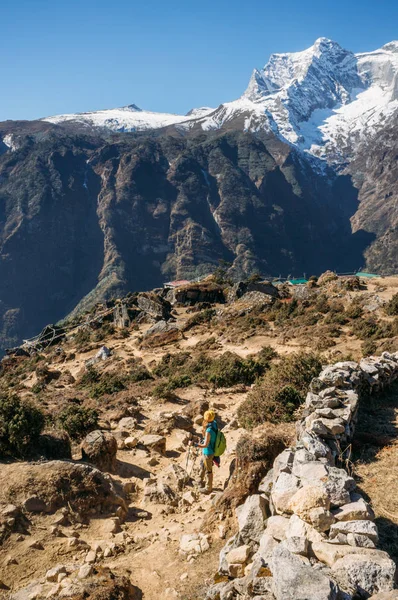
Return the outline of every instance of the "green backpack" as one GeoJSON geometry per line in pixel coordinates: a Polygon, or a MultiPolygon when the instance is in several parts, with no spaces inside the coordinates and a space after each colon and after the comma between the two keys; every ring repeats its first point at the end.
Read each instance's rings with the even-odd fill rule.
{"type": "Polygon", "coordinates": [[[214,457],[219,457],[225,452],[227,444],[226,442],[226,438],[223,432],[219,430],[218,429],[215,444],[214,457]]]}

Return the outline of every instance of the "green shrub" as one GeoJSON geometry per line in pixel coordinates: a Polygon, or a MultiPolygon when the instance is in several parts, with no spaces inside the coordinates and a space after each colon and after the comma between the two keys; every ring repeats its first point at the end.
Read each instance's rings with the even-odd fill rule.
{"type": "Polygon", "coordinates": [[[125,377],[121,376],[116,373],[112,373],[106,372],[100,378],[100,380],[91,387],[90,394],[92,398],[98,398],[104,395],[108,394],[110,395],[121,391],[126,389],[125,382],[125,377]]]}
{"type": "Polygon", "coordinates": [[[388,315],[393,316],[397,316],[398,314],[398,293],[396,293],[386,305],[385,307],[385,311],[388,315]]]}
{"type": "Polygon", "coordinates": [[[92,366],[89,366],[86,371],[81,378],[78,384],[82,387],[86,387],[96,383],[100,380],[100,375],[98,371],[92,366]]]}
{"type": "Polygon", "coordinates": [[[239,383],[250,385],[263,373],[264,369],[262,365],[251,358],[243,359],[231,352],[227,352],[213,360],[207,372],[207,380],[216,387],[225,387],[232,386],[239,383]]]}
{"type": "Polygon", "coordinates": [[[98,428],[98,413],[95,409],[85,408],[81,406],[71,405],[62,411],[59,416],[59,421],[62,429],[66,431],[72,439],[77,440],[82,438],[90,432],[98,428]]]}
{"type": "Polygon", "coordinates": [[[129,375],[128,377],[131,382],[135,383],[141,381],[152,379],[152,377],[150,373],[147,368],[143,365],[137,365],[131,370],[129,375]]]}
{"type": "Polygon", "coordinates": [[[362,340],[372,339],[374,340],[393,337],[398,334],[398,321],[394,320],[393,322],[379,321],[373,317],[365,319],[362,318],[355,321],[352,328],[352,333],[362,340]]]}
{"type": "Polygon", "coordinates": [[[375,341],[371,339],[367,340],[365,340],[362,344],[361,351],[362,349],[362,356],[367,357],[375,354],[377,350],[377,345],[375,341]]]}
{"type": "Polygon", "coordinates": [[[22,400],[16,395],[10,396],[0,396],[0,456],[4,457],[9,456],[23,458],[29,453],[33,446],[37,441],[44,426],[45,420],[43,413],[38,409],[30,404],[22,400]]]}
{"type": "Polygon", "coordinates": [[[254,358],[261,365],[268,367],[271,360],[276,358],[278,357],[278,353],[270,346],[264,346],[258,353],[254,358]]]}
{"type": "Polygon", "coordinates": [[[351,319],[357,319],[363,315],[363,310],[362,306],[358,303],[353,301],[347,308],[345,312],[346,316],[351,319]]]}
{"type": "Polygon", "coordinates": [[[189,352],[180,352],[174,354],[170,353],[166,353],[152,371],[155,376],[162,377],[166,377],[171,375],[176,372],[179,368],[187,364],[191,356],[189,352]]]}
{"type": "Polygon", "coordinates": [[[295,411],[303,401],[308,390],[311,380],[320,373],[322,366],[318,356],[312,353],[301,353],[283,357],[279,363],[272,364],[270,369],[250,393],[247,398],[238,408],[238,419],[244,427],[251,428],[268,421],[275,423],[293,420],[295,411]]]}
{"type": "Polygon", "coordinates": [[[75,343],[77,348],[81,348],[89,344],[91,340],[91,334],[89,330],[87,329],[79,329],[75,336],[74,337],[74,341],[75,343]]]}

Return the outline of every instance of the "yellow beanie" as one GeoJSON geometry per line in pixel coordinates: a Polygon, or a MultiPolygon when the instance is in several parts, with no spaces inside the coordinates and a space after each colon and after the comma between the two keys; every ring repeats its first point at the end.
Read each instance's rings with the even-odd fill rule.
{"type": "Polygon", "coordinates": [[[214,421],[215,418],[215,414],[213,410],[211,409],[209,410],[207,410],[204,414],[204,420],[208,422],[210,422],[214,421]]]}

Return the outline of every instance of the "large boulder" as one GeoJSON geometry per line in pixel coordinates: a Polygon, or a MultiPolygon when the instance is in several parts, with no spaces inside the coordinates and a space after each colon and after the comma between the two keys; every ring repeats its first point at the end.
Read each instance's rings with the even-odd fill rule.
{"type": "Polygon", "coordinates": [[[141,292],[137,297],[137,303],[139,308],[147,315],[152,319],[156,321],[167,320],[171,317],[171,306],[170,302],[154,293],[150,292],[141,292]]]}
{"type": "Polygon", "coordinates": [[[99,430],[96,430],[91,432],[86,436],[81,445],[82,457],[83,460],[92,464],[103,471],[112,472],[114,471],[116,463],[117,443],[115,437],[108,432],[104,432],[99,430]]]}
{"type": "Polygon", "coordinates": [[[49,513],[64,507],[82,515],[98,512],[114,514],[119,506],[126,511],[126,506],[122,491],[118,489],[117,485],[107,474],[88,464],[75,463],[71,461],[57,461],[2,464],[0,471],[0,503],[8,504],[11,500],[16,507],[23,506],[26,500],[33,497],[39,498],[49,513]]]}
{"type": "Polygon", "coordinates": [[[281,544],[274,550],[271,562],[271,569],[273,577],[273,592],[277,600],[336,600],[338,596],[338,589],[336,584],[319,570],[315,570],[311,567],[309,561],[306,565],[301,558],[291,552],[281,544]]]}
{"type": "Polygon", "coordinates": [[[393,589],[396,566],[393,560],[388,557],[385,553],[373,551],[372,554],[365,555],[356,553],[347,555],[336,561],[332,568],[333,573],[338,577],[346,577],[350,583],[355,586],[360,596],[364,598],[368,598],[372,594],[380,592],[387,592],[393,589]]]}
{"type": "Polygon", "coordinates": [[[265,520],[267,516],[267,502],[263,496],[257,495],[250,495],[243,504],[236,508],[240,535],[245,542],[253,541],[258,542],[265,528],[265,520]]]}

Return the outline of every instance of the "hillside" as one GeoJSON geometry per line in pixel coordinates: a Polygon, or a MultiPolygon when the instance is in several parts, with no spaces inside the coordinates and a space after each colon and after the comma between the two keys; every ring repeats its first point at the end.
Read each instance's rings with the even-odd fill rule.
{"type": "MultiPolygon", "coordinates": [[[[0,427],[0,524],[0,577],[6,599],[21,600],[33,593],[35,598],[110,599],[118,592],[125,598],[204,600],[212,585],[221,547],[238,531],[235,510],[260,482],[281,450],[294,442],[294,422],[307,414],[302,405],[311,380],[327,364],[352,364],[365,356],[398,351],[398,278],[337,278],[330,272],[305,286],[274,286],[254,280],[239,286],[209,280],[164,293],[135,294],[93,308],[90,312],[66,322],[54,344],[46,348],[42,340],[3,359],[0,366],[0,399],[10,392],[44,413],[46,439],[38,438],[29,446],[30,431],[7,440],[0,427]],[[196,481],[184,481],[185,469],[198,468],[193,449],[187,459],[189,432],[200,433],[201,415],[209,406],[214,409],[227,437],[227,452],[221,459],[221,469],[215,469],[215,491],[209,496],[199,494],[196,481]],[[187,550],[181,536],[201,534],[200,551],[187,550]],[[99,471],[81,470],[88,461],[100,467],[99,471]],[[100,432],[82,442],[91,428],[100,432]],[[122,305],[126,321],[120,322],[122,305]],[[57,461],[38,461],[43,456],[57,461]]],[[[397,456],[397,414],[396,395],[362,402],[351,470],[375,512],[380,537],[379,548],[398,558],[395,486],[386,487],[378,472],[392,476],[397,456]]],[[[215,581],[238,585],[241,575],[221,575],[215,581]]],[[[351,599],[353,584],[337,580],[351,599]]],[[[268,600],[285,597],[276,591],[260,595],[268,600]]]]}

